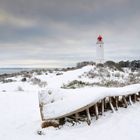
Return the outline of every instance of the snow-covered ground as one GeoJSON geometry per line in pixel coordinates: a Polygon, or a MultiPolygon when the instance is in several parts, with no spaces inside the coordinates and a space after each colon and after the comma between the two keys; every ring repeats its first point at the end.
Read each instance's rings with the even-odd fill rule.
{"type": "MultiPolygon", "coordinates": [[[[49,74],[42,73],[41,75],[33,74],[31,78],[28,78],[26,82],[21,82],[23,76],[19,76],[11,78],[9,78],[15,80],[14,82],[6,83],[0,83],[0,140],[33,140],[31,139],[38,140],[66,140],[64,139],[73,140],[71,139],[78,140],[85,140],[89,139],[100,140],[109,140],[113,139],[118,140],[118,139],[129,140],[133,139],[138,140],[140,139],[140,132],[139,134],[140,126],[140,101],[134,104],[126,109],[125,108],[121,108],[117,111],[115,113],[111,113],[111,111],[105,112],[104,116],[100,116],[100,119],[96,122],[94,117],[90,126],[88,126],[86,122],[78,123],[73,126],[67,122],[61,129],[49,127],[51,128],[42,129],[40,128],[41,122],[38,97],[38,92],[52,91],[56,91],[67,90],[69,95],[66,95],[60,92],[53,92],[48,94],[47,103],[55,102],[56,98],[58,100],[70,96],[74,96],[69,91],[75,89],[62,89],[61,87],[66,84],[74,80],[79,80],[85,82],[85,81],[91,83],[98,82],[102,81],[97,74],[94,78],[88,77],[91,73],[94,74],[99,70],[94,66],[87,66],[76,70],[65,72],[62,71],[60,75],[57,75],[58,72],[48,73],[49,74]],[[47,82],[47,86],[39,86],[32,81],[32,78],[40,78],[43,82],[47,82]],[[44,135],[38,135],[37,132],[38,130],[42,130],[44,135]]],[[[130,71],[124,72],[113,71],[109,69],[110,76],[106,79],[112,79],[119,80],[123,82],[127,81],[128,76],[130,71]],[[118,78],[118,72],[120,76],[118,78]],[[114,74],[117,73],[117,76],[114,74]]],[[[85,88],[80,88],[75,90],[81,90],[85,88]]],[[[91,87],[94,88],[100,88],[98,87],[91,87]]],[[[84,87],[89,89],[90,87],[84,87]]],[[[86,96],[83,97],[86,98],[86,96]]]]}
{"type": "Polygon", "coordinates": [[[81,124],[77,123],[75,126],[71,126],[71,124],[67,124],[61,128],[59,129],[53,128],[51,127],[43,130],[43,131],[45,135],[41,135],[41,136],[36,133],[40,128],[41,121],[40,116],[38,105],[38,100],[37,93],[29,92],[10,92],[4,93],[0,92],[0,140],[33,140],[31,139],[38,140],[66,140],[66,139],[70,140],[74,139],[75,140],[93,140],[91,139],[98,140],[112,140],[112,139],[116,140],[120,139],[127,140],[139,140],[140,138],[140,102],[137,102],[137,103],[130,106],[126,109],[124,108],[120,108],[116,113],[106,112],[103,117],[102,115],[98,121],[92,120],[92,122],[90,126],[88,126],[86,122],[81,124]]]}

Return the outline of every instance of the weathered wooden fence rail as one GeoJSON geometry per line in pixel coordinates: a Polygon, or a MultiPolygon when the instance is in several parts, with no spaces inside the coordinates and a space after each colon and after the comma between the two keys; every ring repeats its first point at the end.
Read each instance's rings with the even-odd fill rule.
{"type": "Polygon", "coordinates": [[[42,121],[42,128],[48,127],[51,126],[58,127],[59,125],[63,125],[66,121],[70,122],[74,124],[74,122],[86,121],[88,125],[90,125],[93,118],[96,118],[97,121],[106,111],[112,110],[112,112],[114,112],[118,110],[121,107],[127,108],[129,104],[130,105],[133,105],[131,104],[138,102],[136,101],[140,101],[140,90],[139,92],[132,94],[123,95],[113,96],[108,96],[104,98],[99,100],[95,103],[91,104],[88,104],[88,105],[81,108],[75,111],[69,113],[63,116],[62,116],[55,118],[49,119],[45,119],[43,115],[43,104],[40,102],[39,108],[40,106],[40,112],[43,123],[42,121]]]}

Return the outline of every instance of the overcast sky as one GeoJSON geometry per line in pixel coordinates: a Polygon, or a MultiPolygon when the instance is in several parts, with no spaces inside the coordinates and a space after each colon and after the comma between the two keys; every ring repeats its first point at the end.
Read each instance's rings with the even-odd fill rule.
{"type": "Polygon", "coordinates": [[[117,61],[122,60],[127,60],[140,59],[140,0],[0,0],[0,67],[57,67],[74,66],[76,62],[83,61],[94,61],[95,59],[96,41],[99,34],[103,35],[105,55],[105,60],[113,60],[117,61]]]}

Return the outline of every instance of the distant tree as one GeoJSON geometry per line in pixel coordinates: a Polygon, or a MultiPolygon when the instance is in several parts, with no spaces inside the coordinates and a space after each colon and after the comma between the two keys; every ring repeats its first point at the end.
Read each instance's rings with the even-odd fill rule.
{"type": "Polygon", "coordinates": [[[109,68],[114,68],[120,71],[123,71],[122,67],[119,65],[120,64],[113,61],[107,61],[103,64],[106,66],[111,67],[109,68]]]}
{"type": "Polygon", "coordinates": [[[80,62],[76,64],[76,67],[79,68],[89,65],[95,65],[95,62],[91,61],[82,61],[84,62],[80,62]]]}
{"type": "Polygon", "coordinates": [[[108,66],[115,66],[116,63],[113,61],[106,61],[104,64],[108,66]]]}

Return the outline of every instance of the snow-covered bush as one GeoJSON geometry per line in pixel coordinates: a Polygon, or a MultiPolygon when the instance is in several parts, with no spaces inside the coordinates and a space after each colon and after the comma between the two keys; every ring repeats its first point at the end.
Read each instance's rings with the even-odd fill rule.
{"type": "Polygon", "coordinates": [[[3,79],[2,82],[5,83],[15,82],[17,80],[9,79],[3,79]]]}
{"type": "Polygon", "coordinates": [[[109,81],[105,81],[103,85],[101,86],[110,87],[121,87],[125,86],[125,83],[122,83],[118,81],[113,80],[115,81],[111,80],[109,81]]]}
{"type": "Polygon", "coordinates": [[[37,85],[40,87],[46,87],[47,86],[47,82],[43,81],[42,81],[37,85]]]}
{"type": "Polygon", "coordinates": [[[42,81],[40,79],[36,78],[32,78],[31,81],[33,85],[37,85],[42,81]]]}
{"type": "Polygon", "coordinates": [[[120,72],[116,72],[115,75],[115,77],[120,77],[120,72]]]}
{"type": "Polygon", "coordinates": [[[31,78],[32,76],[32,74],[28,72],[26,73],[25,74],[24,72],[23,77],[27,78],[31,78]]]}
{"type": "Polygon", "coordinates": [[[17,91],[24,91],[22,87],[20,86],[18,86],[17,89],[17,91]]]}
{"type": "Polygon", "coordinates": [[[51,95],[52,93],[52,91],[50,90],[48,90],[48,94],[51,95]]]}
{"type": "Polygon", "coordinates": [[[46,87],[47,86],[47,82],[43,81],[39,80],[41,79],[36,78],[32,78],[31,81],[33,85],[38,85],[40,87],[46,87]]]}
{"type": "Polygon", "coordinates": [[[72,81],[67,84],[62,84],[64,85],[60,88],[68,89],[72,89],[79,88],[87,86],[91,86],[93,85],[89,83],[76,80],[72,81]]]}
{"type": "Polygon", "coordinates": [[[99,74],[95,72],[92,70],[90,71],[88,71],[90,72],[83,74],[89,78],[94,78],[98,76],[99,76],[99,74]]]}

